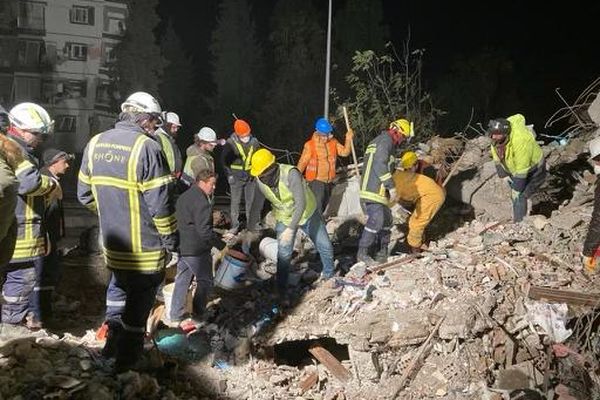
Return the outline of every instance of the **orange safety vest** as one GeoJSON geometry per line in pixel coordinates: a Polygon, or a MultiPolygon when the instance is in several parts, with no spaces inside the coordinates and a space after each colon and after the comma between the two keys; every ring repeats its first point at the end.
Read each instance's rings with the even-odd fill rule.
{"type": "MultiPolygon", "coordinates": [[[[315,138],[314,137],[309,140],[309,145],[311,152],[311,157],[305,171],[305,177],[307,181],[311,181],[316,180],[319,163],[319,161],[315,138]]],[[[328,140],[325,145],[328,168],[328,180],[330,181],[334,179],[336,175],[336,171],[337,149],[335,140],[328,140]]]]}

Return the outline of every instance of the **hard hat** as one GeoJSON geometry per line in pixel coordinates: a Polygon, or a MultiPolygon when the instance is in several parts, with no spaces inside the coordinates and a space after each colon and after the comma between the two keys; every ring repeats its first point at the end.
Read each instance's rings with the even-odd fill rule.
{"type": "Polygon", "coordinates": [[[326,118],[322,117],[318,119],[317,120],[315,124],[315,129],[318,133],[323,134],[328,134],[332,132],[332,127],[328,120],[326,118]]]}
{"type": "Polygon", "coordinates": [[[9,113],[9,119],[12,125],[20,129],[32,132],[32,133],[51,134],[54,128],[54,122],[50,117],[47,111],[42,107],[36,104],[27,102],[25,103],[20,103],[12,108],[9,113]]]}
{"type": "Polygon", "coordinates": [[[276,160],[274,155],[267,149],[261,148],[255,152],[252,156],[251,161],[251,166],[250,175],[255,177],[259,176],[270,166],[275,163],[276,160]]]}
{"type": "Polygon", "coordinates": [[[404,170],[407,170],[414,166],[417,162],[418,161],[418,157],[416,153],[412,151],[407,151],[402,155],[401,160],[401,165],[404,170]]]}
{"type": "Polygon", "coordinates": [[[589,146],[590,154],[591,158],[594,159],[600,155],[600,136],[589,142],[589,146]]]}
{"type": "Polygon", "coordinates": [[[121,105],[121,111],[125,112],[127,111],[131,111],[139,113],[160,114],[162,110],[160,105],[156,99],[151,95],[145,92],[135,92],[128,97],[121,105]]]}
{"type": "Polygon", "coordinates": [[[511,131],[511,127],[510,123],[507,119],[503,118],[498,118],[489,120],[487,132],[488,136],[492,136],[493,134],[497,134],[508,135],[511,131]]]}
{"type": "Polygon", "coordinates": [[[173,112],[167,112],[166,114],[165,121],[166,123],[170,123],[177,126],[181,127],[180,119],[179,118],[178,114],[177,114],[173,112]]]}
{"type": "Polygon", "coordinates": [[[216,133],[212,128],[208,127],[202,127],[197,134],[197,138],[202,141],[208,142],[215,143],[217,142],[217,138],[216,133]]]}
{"type": "Polygon", "coordinates": [[[389,129],[395,129],[401,133],[406,137],[410,137],[409,138],[414,136],[414,129],[413,123],[405,119],[399,119],[394,121],[389,125],[389,129]]]}
{"type": "Polygon", "coordinates": [[[238,136],[242,137],[247,136],[250,134],[251,130],[250,125],[245,121],[241,119],[236,119],[234,123],[234,131],[238,136]]]}

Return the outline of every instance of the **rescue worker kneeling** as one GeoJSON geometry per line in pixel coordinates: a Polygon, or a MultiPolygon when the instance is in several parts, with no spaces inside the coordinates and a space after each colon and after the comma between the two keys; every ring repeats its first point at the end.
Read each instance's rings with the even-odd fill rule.
{"type": "Polygon", "coordinates": [[[424,249],[424,233],[426,228],[445,201],[445,190],[432,179],[415,171],[418,166],[416,157],[411,157],[411,152],[407,152],[402,158],[402,166],[404,170],[395,172],[392,177],[396,190],[397,196],[397,200],[403,202],[414,203],[415,207],[408,221],[408,227],[407,242],[412,252],[418,252],[424,249]]]}
{"type": "Polygon", "coordinates": [[[327,233],[321,212],[316,206],[315,196],[308,186],[298,169],[291,165],[277,163],[273,154],[265,148],[257,150],[252,157],[250,174],[257,178],[258,188],[271,203],[277,223],[276,228],[278,245],[277,264],[277,286],[280,296],[285,296],[295,239],[298,228],[302,229],[311,239],[319,253],[322,265],[321,278],[328,279],[334,276],[333,246],[327,233]]]}
{"type": "Polygon", "coordinates": [[[195,177],[195,184],[180,196],[176,204],[176,214],[180,235],[180,258],[178,262],[169,318],[171,323],[177,324],[185,331],[195,330],[199,320],[205,309],[208,297],[213,285],[211,248],[215,247],[221,250],[225,249],[225,244],[213,230],[212,208],[213,196],[216,184],[216,176],[213,168],[199,168],[192,172],[195,177]],[[192,314],[187,320],[185,308],[188,290],[194,276],[197,284],[194,294],[192,314]]]}

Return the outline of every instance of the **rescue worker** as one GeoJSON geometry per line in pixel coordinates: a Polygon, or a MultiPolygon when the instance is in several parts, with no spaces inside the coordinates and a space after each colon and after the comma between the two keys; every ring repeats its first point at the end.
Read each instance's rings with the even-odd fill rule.
{"type": "Polygon", "coordinates": [[[413,157],[414,152],[407,152],[402,156],[401,161],[403,170],[394,172],[392,176],[396,190],[397,196],[397,201],[401,202],[414,204],[414,209],[408,221],[408,227],[407,242],[412,253],[417,253],[427,248],[424,242],[424,234],[426,228],[443,204],[445,200],[445,190],[431,178],[423,174],[417,172],[418,165],[416,157],[413,157]]]}
{"type": "Polygon", "coordinates": [[[176,142],[176,138],[181,125],[179,117],[175,112],[168,112],[164,114],[163,125],[156,129],[154,135],[159,142],[164,155],[168,163],[168,166],[171,173],[176,179],[179,179],[181,175],[183,165],[181,152],[176,142]]]}
{"type": "Polygon", "coordinates": [[[347,157],[351,152],[351,143],[353,136],[353,130],[346,131],[345,143],[343,146],[332,134],[333,129],[327,118],[319,118],[315,124],[315,131],[312,136],[305,144],[300,158],[296,167],[304,174],[309,186],[314,193],[319,210],[324,213],[329,201],[334,180],[336,176],[336,162],[338,156],[347,157]]]}
{"type": "MultiPolygon", "coordinates": [[[[591,274],[597,272],[600,261],[600,183],[597,178],[592,216],[582,250],[584,269],[591,274]]],[[[600,136],[589,142],[590,160],[593,166],[594,172],[597,176],[600,176],[600,136]]]]}
{"type": "Polygon", "coordinates": [[[180,247],[181,257],[178,262],[169,318],[171,323],[178,324],[186,333],[195,330],[205,309],[208,297],[213,286],[212,263],[211,248],[215,247],[222,251],[226,245],[213,230],[212,204],[216,181],[215,171],[207,168],[201,168],[194,176],[195,184],[178,198],[176,206],[176,214],[181,238],[180,247]],[[186,319],[185,308],[188,290],[194,277],[197,283],[193,298],[193,313],[186,319]]]}
{"type": "Polygon", "coordinates": [[[42,327],[39,304],[34,297],[34,287],[36,283],[36,276],[43,266],[43,258],[48,250],[44,221],[45,197],[57,188],[57,181],[41,174],[39,160],[34,154],[34,150],[53,130],[54,123],[45,109],[35,103],[21,103],[12,108],[9,113],[10,125],[8,132],[8,138],[19,147],[24,159],[18,166],[15,173],[19,182],[16,215],[18,227],[16,245],[8,268],[3,288],[2,323],[19,324],[25,319],[27,328],[38,329],[42,327]]]}
{"type": "Polygon", "coordinates": [[[36,286],[34,289],[35,296],[40,305],[41,315],[41,320],[44,324],[52,315],[51,301],[54,290],[59,281],[60,275],[60,254],[58,250],[59,241],[65,236],[65,225],[63,205],[62,206],[63,192],[62,187],[60,183],[60,179],[70,167],[69,162],[74,159],[73,155],[54,148],[48,148],[43,153],[44,166],[41,170],[43,174],[57,180],[57,187],[46,199],[46,208],[44,217],[51,249],[44,259],[43,267],[36,279],[36,286]]]}
{"type": "Polygon", "coordinates": [[[17,204],[17,196],[19,185],[15,172],[19,164],[24,160],[19,146],[5,136],[9,126],[8,112],[0,105],[0,250],[0,274],[4,274],[4,269],[12,257],[17,237],[17,220],[15,215],[15,211],[17,204]]]}
{"type": "Polygon", "coordinates": [[[505,119],[499,118],[490,120],[488,126],[488,134],[492,140],[491,153],[496,166],[497,174],[510,185],[513,208],[513,222],[520,222],[529,213],[531,197],[544,181],[547,173],[542,149],[536,141],[534,135],[526,125],[524,115],[516,114],[505,119]]]}
{"type": "Polygon", "coordinates": [[[234,123],[234,132],[227,140],[222,152],[222,162],[231,191],[231,227],[228,232],[229,237],[237,234],[240,229],[240,203],[243,195],[244,199],[246,219],[246,228],[251,231],[259,229],[261,214],[264,202],[264,198],[256,189],[256,183],[250,174],[252,156],[258,149],[260,145],[257,139],[251,135],[251,129],[249,124],[245,121],[237,118],[234,123]]]}
{"type": "Polygon", "coordinates": [[[333,277],[334,273],[333,247],[327,233],[321,212],[316,206],[315,196],[310,189],[298,169],[291,165],[277,163],[273,154],[268,149],[259,149],[252,155],[252,167],[250,171],[251,175],[257,178],[257,183],[260,190],[271,204],[276,221],[276,228],[278,246],[277,255],[277,270],[276,277],[279,294],[285,303],[286,292],[291,261],[297,230],[301,229],[310,237],[319,253],[322,265],[321,278],[326,279],[333,277]]]}
{"type": "Polygon", "coordinates": [[[121,114],[114,128],[96,135],[88,142],[83,155],[78,184],[78,198],[81,203],[98,214],[104,256],[106,263],[112,274],[107,291],[106,325],[108,329],[106,340],[102,353],[105,358],[116,357],[115,370],[120,371],[132,368],[142,356],[146,321],[154,302],[157,289],[164,277],[165,261],[170,252],[172,264],[178,260],[178,241],[173,199],[173,180],[166,160],[158,143],[150,138],[160,120],[161,107],[154,97],[144,92],[136,92],[129,96],[121,106],[121,114]]]}
{"type": "Polygon", "coordinates": [[[411,169],[415,172],[426,176],[432,179],[441,186],[443,180],[440,173],[436,169],[434,166],[419,157],[417,153],[412,151],[406,151],[401,158],[401,165],[403,170],[407,170],[411,169]]]}
{"type": "Polygon", "coordinates": [[[389,206],[390,203],[394,203],[397,195],[392,176],[395,169],[395,149],[403,142],[414,135],[412,123],[405,119],[398,119],[390,124],[388,129],[383,131],[369,143],[365,151],[363,164],[361,185],[359,195],[367,215],[367,221],[360,238],[357,256],[357,261],[361,261],[370,266],[377,263],[369,254],[371,248],[377,241],[379,246],[376,256],[376,260],[385,261],[389,255],[388,246],[391,238],[392,216],[389,206]]]}
{"type": "Polygon", "coordinates": [[[183,169],[184,179],[189,186],[195,185],[196,181],[195,177],[201,168],[212,171],[214,174],[215,170],[214,160],[212,153],[218,142],[216,133],[211,127],[202,127],[194,138],[194,144],[187,148],[187,158],[183,169]],[[192,166],[194,164],[197,171],[193,171],[192,166]]]}

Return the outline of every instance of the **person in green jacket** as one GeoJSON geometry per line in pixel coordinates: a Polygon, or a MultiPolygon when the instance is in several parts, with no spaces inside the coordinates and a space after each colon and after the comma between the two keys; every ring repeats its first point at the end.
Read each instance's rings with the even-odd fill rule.
{"type": "Polygon", "coordinates": [[[492,141],[491,150],[492,157],[495,162],[498,175],[510,185],[513,208],[513,222],[520,222],[529,213],[531,206],[530,198],[544,182],[547,172],[543,152],[536,140],[534,134],[525,124],[525,117],[519,113],[506,118],[498,118],[490,120],[488,126],[488,134],[492,141]]]}

